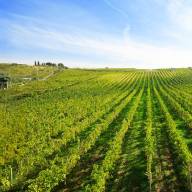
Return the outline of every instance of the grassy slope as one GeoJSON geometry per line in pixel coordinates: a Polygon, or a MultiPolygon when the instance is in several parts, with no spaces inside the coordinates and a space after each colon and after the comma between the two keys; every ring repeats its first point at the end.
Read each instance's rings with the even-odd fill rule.
{"type": "Polygon", "coordinates": [[[8,76],[11,77],[12,81],[15,82],[21,82],[22,80],[22,78],[42,78],[47,76],[58,69],[51,67],[43,67],[39,66],[39,67],[24,65],[23,63],[22,65],[20,64],[16,65],[12,64],[0,64],[0,74],[3,74],[8,76]]]}

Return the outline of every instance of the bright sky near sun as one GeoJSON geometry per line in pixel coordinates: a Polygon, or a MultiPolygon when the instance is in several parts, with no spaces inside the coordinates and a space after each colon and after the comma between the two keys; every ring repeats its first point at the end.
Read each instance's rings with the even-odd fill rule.
{"type": "Polygon", "coordinates": [[[192,0],[0,0],[0,62],[16,62],[33,64],[35,60],[45,61],[62,62],[71,67],[124,67],[147,68],[182,67],[192,66],[192,0]]]}

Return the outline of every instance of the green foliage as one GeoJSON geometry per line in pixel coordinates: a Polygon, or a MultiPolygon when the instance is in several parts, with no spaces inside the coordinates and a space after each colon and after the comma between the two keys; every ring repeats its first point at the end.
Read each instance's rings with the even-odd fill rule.
{"type": "Polygon", "coordinates": [[[166,70],[149,71],[125,70],[100,70],[82,70],[78,69],[58,70],[49,67],[37,66],[30,67],[23,65],[0,65],[1,71],[5,74],[9,74],[15,80],[15,84],[7,90],[0,90],[0,191],[6,191],[10,190],[15,191],[52,191],[62,183],[65,185],[78,164],[86,154],[89,154],[93,148],[97,148],[96,145],[104,133],[108,133],[109,137],[100,141],[103,146],[109,146],[102,152],[98,152],[102,157],[98,162],[91,161],[92,168],[88,174],[86,183],[81,183],[81,187],[83,191],[105,191],[107,184],[111,178],[122,152],[122,146],[124,142],[125,136],[136,115],[140,102],[145,100],[144,107],[146,118],[142,119],[145,125],[143,128],[144,135],[143,139],[144,143],[143,150],[145,154],[146,175],[144,177],[148,178],[147,190],[152,191],[157,180],[154,166],[156,162],[155,156],[156,154],[155,119],[157,115],[153,110],[154,100],[161,111],[162,115],[165,119],[166,131],[170,145],[169,147],[173,152],[175,159],[172,160],[176,163],[179,162],[179,173],[185,182],[184,185],[191,190],[191,165],[192,161],[191,150],[188,145],[192,143],[178,128],[178,122],[183,123],[190,132],[192,129],[192,102],[191,98],[192,86],[191,70],[187,69],[179,69],[174,71],[166,70]],[[31,77],[35,79],[26,82],[23,85],[17,84],[23,77],[31,77]],[[114,124],[115,120],[120,116],[124,117],[118,123],[114,124]],[[111,134],[111,126],[116,126],[115,132],[111,134]],[[122,115],[126,108],[126,114],[122,115]]]}

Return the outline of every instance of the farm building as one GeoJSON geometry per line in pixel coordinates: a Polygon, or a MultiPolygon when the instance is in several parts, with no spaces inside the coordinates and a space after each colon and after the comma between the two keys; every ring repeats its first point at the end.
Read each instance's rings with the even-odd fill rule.
{"type": "Polygon", "coordinates": [[[9,78],[9,77],[4,76],[0,76],[0,89],[7,89],[8,88],[9,78]]]}

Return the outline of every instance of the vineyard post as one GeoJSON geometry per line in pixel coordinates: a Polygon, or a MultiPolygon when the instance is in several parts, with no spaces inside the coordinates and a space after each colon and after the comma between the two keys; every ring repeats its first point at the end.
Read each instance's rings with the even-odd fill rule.
{"type": "Polygon", "coordinates": [[[192,185],[191,172],[191,161],[188,165],[188,172],[189,186],[191,192],[192,190],[192,185]]]}
{"type": "Polygon", "coordinates": [[[64,174],[64,181],[65,187],[67,183],[66,178],[66,174],[64,174]]]}
{"type": "Polygon", "coordinates": [[[13,180],[13,174],[11,164],[10,167],[10,182],[12,186],[13,180]]]}
{"type": "Polygon", "coordinates": [[[149,191],[151,192],[152,184],[152,173],[150,171],[149,176],[149,191]]]}

